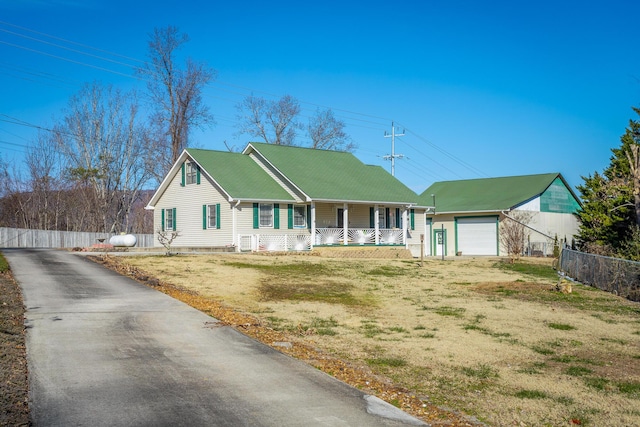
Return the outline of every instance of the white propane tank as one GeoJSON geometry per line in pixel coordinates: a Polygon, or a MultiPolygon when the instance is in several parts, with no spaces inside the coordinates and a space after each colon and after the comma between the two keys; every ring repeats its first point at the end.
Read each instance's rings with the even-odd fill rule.
{"type": "Polygon", "coordinates": [[[120,235],[115,235],[110,238],[109,243],[115,247],[132,247],[136,245],[137,240],[135,236],[131,234],[124,234],[120,235]]]}

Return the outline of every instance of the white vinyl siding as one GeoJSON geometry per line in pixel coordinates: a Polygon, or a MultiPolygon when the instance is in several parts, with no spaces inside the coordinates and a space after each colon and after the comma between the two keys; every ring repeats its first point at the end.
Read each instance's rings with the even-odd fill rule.
{"type": "Polygon", "coordinates": [[[463,255],[498,255],[498,239],[497,226],[498,222],[496,216],[478,217],[456,218],[456,250],[463,255]]]}
{"type": "MultiPolygon", "coordinates": [[[[205,174],[201,174],[201,185],[181,185],[181,172],[179,168],[163,195],[157,203],[154,210],[154,219],[155,229],[161,229],[162,210],[176,207],[176,230],[180,234],[172,244],[176,247],[202,247],[225,246],[234,244],[232,224],[232,206],[226,198],[210,180],[205,178],[205,174]],[[220,203],[220,229],[209,229],[203,230],[203,205],[215,205],[220,203]]],[[[161,246],[156,238],[154,245],[161,246]]]]}

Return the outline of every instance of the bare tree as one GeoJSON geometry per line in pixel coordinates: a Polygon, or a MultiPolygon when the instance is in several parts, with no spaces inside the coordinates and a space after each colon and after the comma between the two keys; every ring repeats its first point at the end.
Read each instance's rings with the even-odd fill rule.
{"type": "Polygon", "coordinates": [[[60,228],[65,209],[65,192],[68,188],[63,169],[63,159],[55,144],[53,144],[48,132],[40,131],[37,136],[33,145],[28,148],[24,161],[29,175],[31,200],[28,210],[35,217],[29,228],[34,228],[48,230],[56,230],[60,228]]]}
{"type": "Polygon", "coordinates": [[[153,164],[160,166],[155,172],[156,178],[161,179],[178,157],[187,144],[190,131],[194,127],[204,127],[214,123],[208,108],[202,101],[202,90],[215,76],[215,71],[202,63],[198,63],[189,58],[185,60],[184,69],[178,66],[177,52],[189,39],[188,34],[180,33],[177,27],[169,26],[168,27],[154,30],[148,42],[148,62],[137,72],[147,79],[148,95],[154,110],[152,118],[156,131],[154,152],[156,156],[153,164]]]}
{"type": "Polygon", "coordinates": [[[149,154],[147,130],[138,121],[138,105],[134,93],[124,94],[117,90],[94,83],[86,86],[77,94],[70,99],[64,120],[54,127],[54,138],[57,149],[64,154],[68,173],[75,183],[74,189],[86,203],[85,207],[90,217],[100,219],[92,221],[90,226],[94,231],[115,232],[128,231],[129,213],[141,190],[150,178],[145,162],[149,154]]]}
{"type": "Polygon", "coordinates": [[[349,136],[344,132],[345,122],[336,118],[331,109],[322,110],[318,110],[315,116],[310,118],[307,128],[308,134],[312,141],[312,148],[319,149],[349,151],[353,151],[356,147],[349,136]]]}
{"type": "Polygon", "coordinates": [[[246,134],[259,138],[265,142],[278,145],[295,145],[296,130],[300,128],[297,118],[300,112],[300,107],[298,101],[290,95],[286,95],[276,101],[269,101],[263,98],[251,95],[247,97],[240,103],[236,107],[238,111],[237,117],[239,121],[239,133],[246,134]]]}
{"type": "Polygon", "coordinates": [[[529,234],[527,226],[533,217],[533,212],[525,211],[511,211],[504,219],[501,223],[500,232],[500,241],[505,248],[512,262],[520,257],[524,252],[526,245],[527,238],[529,234]]]}

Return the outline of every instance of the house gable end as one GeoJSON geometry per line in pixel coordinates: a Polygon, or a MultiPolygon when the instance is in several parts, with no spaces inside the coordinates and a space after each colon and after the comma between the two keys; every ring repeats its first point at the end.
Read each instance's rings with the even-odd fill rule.
{"type": "Polygon", "coordinates": [[[540,212],[561,213],[575,213],[580,207],[579,202],[573,193],[569,189],[564,181],[559,175],[540,196],[540,212]]]}

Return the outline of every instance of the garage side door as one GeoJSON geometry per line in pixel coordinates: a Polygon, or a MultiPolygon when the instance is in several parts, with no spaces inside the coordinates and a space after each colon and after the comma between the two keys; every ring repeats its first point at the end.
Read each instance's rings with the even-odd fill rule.
{"type": "Polygon", "coordinates": [[[497,215],[489,217],[456,218],[456,225],[457,251],[462,253],[462,255],[497,255],[498,247],[498,233],[497,235],[498,219],[497,215]]]}

